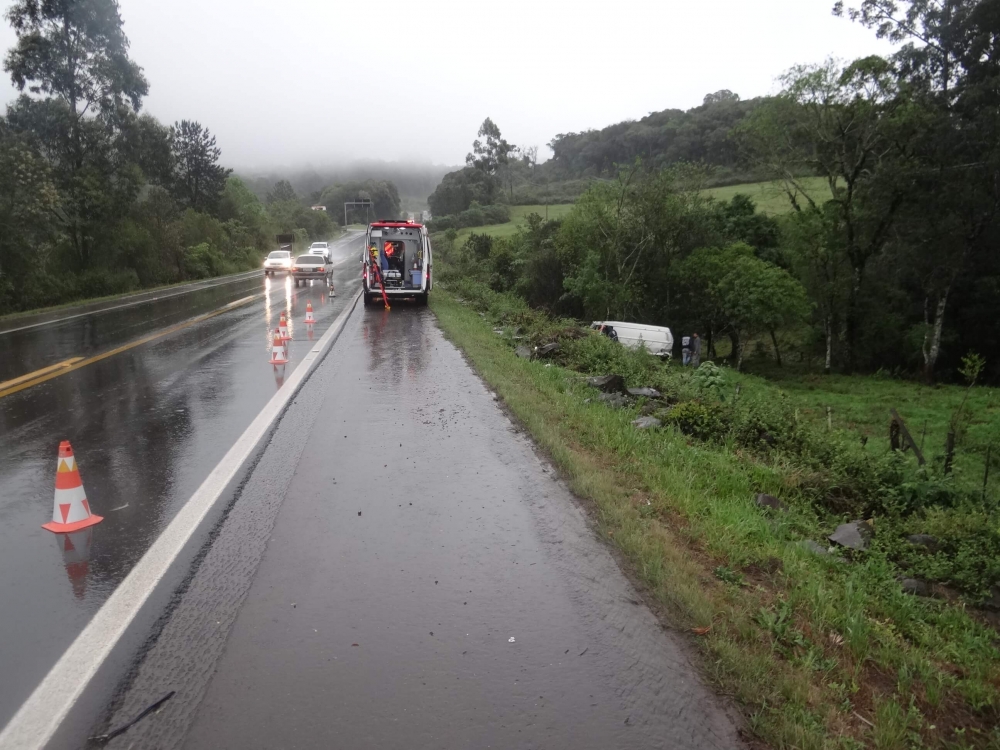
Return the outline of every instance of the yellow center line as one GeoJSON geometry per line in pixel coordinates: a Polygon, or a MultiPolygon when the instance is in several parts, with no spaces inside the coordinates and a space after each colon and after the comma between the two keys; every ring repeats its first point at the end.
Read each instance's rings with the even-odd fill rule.
{"type": "Polygon", "coordinates": [[[40,376],[71,365],[81,361],[84,357],[75,357],[64,361],[32,372],[7,381],[0,382],[0,391],[21,383],[28,380],[32,380],[40,376]]]}
{"type": "Polygon", "coordinates": [[[0,398],[7,396],[70,372],[145,344],[219,315],[246,304],[262,296],[263,292],[234,301],[214,311],[197,317],[108,351],[88,358],[77,357],[63,362],[25,375],[18,378],[0,383],[0,398]]]}

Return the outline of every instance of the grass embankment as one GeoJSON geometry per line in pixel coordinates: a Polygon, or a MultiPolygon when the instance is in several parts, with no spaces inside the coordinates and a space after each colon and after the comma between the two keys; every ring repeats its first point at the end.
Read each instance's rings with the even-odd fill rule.
{"type": "MultiPolygon", "coordinates": [[[[548,205],[519,205],[510,207],[511,221],[507,223],[460,229],[455,242],[460,245],[473,233],[490,235],[496,237],[508,237],[514,235],[525,223],[527,216],[533,212],[550,219],[560,219],[569,213],[574,204],[567,203],[548,205]]],[[[781,186],[772,182],[761,182],[706,189],[705,193],[721,201],[729,201],[737,194],[750,195],[762,212],[770,214],[786,213],[791,210],[791,205],[781,186]]],[[[814,199],[821,200],[829,192],[824,178],[808,177],[801,180],[804,187],[814,199]]]]}
{"type": "Polygon", "coordinates": [[[526,217],[533,212],[547,219],[560,219],[567,215],[575,204],[568,204],[538,205],[524,205],[510,206],[511,221],[507,223],[460,229],[457,233],[456,243],[461,246],[472,233],[490,235],[496,237],[508,237],[513,235],[526,224],[526,217]]]}
{"type": "MultiPolygon", "coordinates": [[[[787,452],[750,449],[730,432],[722,442],[691,437],[722,413],[721,404],[733,405],[736,379],[726,370],[707,397],[688,372],[621,349],[599,336],[563,345],[579,370],[615,367],[633,385],[653,385],[673,392],[689,418],[685,435],[676,427],[641,432],[631,425],[641,405],[615,410],[599,402],[578,373],[561,366],[517,359],[512,350],[513,325],[529,327],[532,313],[499,295],[480,294],[473,302],[463,302],[441,289],[431,301],[443,329],[562,470],[574,492],[591,502],[599,532],[622,551],[634,575],[674,627],[697,630],[707,678],[744,707],[750,732],[773,747],[830,750],[834,748],[999,747],[1000,666],[997,633],[966,611],[960,602],[906,595],[899,586],[891,545],[882,545],[882,519],[875,516],[876,541],[867,553],[818,556],[801,547],[802,539],[823,540],[840,520],[811,499],[824,474],[823,462],[845,460],[855,452],[875,449],[877,423],[875,399],[906,409],[904,394],[859,389],[843,378],[829,391],[804,379],[801,389],[782,390],[760,378],[740,376],[742,406],[799,399],[803,415],[825,427],[825,401],[832,401],[840,425],[853,421],[874,431],[867,447],[835,430],[836,449],[810,469],[787,452]],[[774,494],[788,504],[787,512],[763,511],[752,501],[759,491],[774,494]],[[506,326],[504,336],[492,332],[496,325],[506,326]],[[851,410],[851,402],[873,400],[851,410]]],[[[918,395],[936,415],[949,411],[954,393],[945,388],[946,403],[938,403],[935,392],[918,395]]],[[[816,429],[798,424],[788,428],[802,440],[816,440],[816,429]]],[[[996,410],[992,394],[980,408],[996,410]]],[[[996,523],[996,513],[978,522],[996,523]]]]}
{"type": "MultiPolygon", "coordinates": [[[[752,198],[760,211],[767,214],[779,214],[786,213],[792,210],[791,204],[781,184],[769,181],[756,183],[750,183],[705,189],[705,193],[721,201],[728,202],[737,194],[747,195],[752,198]]],[[[824,177],[806,177],[800,179],[801,185],[813,199],[819,202],[830,199],[829,187],[824,177]]]]}

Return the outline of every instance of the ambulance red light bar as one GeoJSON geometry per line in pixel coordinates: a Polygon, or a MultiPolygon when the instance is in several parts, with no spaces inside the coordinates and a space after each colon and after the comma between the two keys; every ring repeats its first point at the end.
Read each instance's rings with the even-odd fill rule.
{"type": "Polygon", "coordinates": [[[393,228],[417,228],[422,227],[425,225],[411,221],[403,221],[383,219],[372,223],[371,228],[395,227],[393,228]]]}

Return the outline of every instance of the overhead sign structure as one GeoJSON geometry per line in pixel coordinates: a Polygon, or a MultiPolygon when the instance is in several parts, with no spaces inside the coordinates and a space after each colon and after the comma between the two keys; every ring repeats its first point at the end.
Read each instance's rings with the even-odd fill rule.
{"type": "Polygon", "coordinates": [[[344,224],[347,225],[348,221],[348,206],[357,207],[366,207],[366,224],[371,224],[371,218],[370,214],[374,207],[374,203],[370,200],[357,200],[353,201],[344,201],[344,224]]]}

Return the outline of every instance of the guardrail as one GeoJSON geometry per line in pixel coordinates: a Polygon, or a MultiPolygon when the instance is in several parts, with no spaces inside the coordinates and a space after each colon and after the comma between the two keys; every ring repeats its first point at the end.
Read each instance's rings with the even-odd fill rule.
{"type": "Polygon", "coordinates": [[[81,316],[118,309],[145,303],[179,296],[193,292],[239,282],[263,275],[263,270],[256,269],[251,271],[135,293],[97,302],[83,303],[46,312],[15,317],[5,321],[0,320],[0,335],[26,329],[55,323],[81,316]]]}

